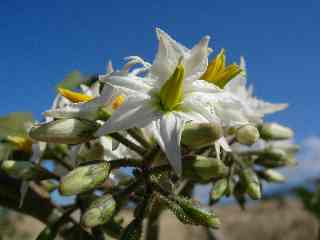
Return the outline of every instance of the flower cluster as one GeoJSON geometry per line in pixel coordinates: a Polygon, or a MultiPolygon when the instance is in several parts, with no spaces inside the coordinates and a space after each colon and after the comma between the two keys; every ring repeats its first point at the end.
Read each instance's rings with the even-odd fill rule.
{"type": "Polygon", "coordinates": [[[253,200],[261,197],[261,178],[268,181],[281,182],[285,178],[272,168],[294,164],[296,146],[290,143],[284,144],[281,140],[292,139],[293,133],[290,129],[275,123],[263,123],[264,115],[285,109],[288,104],[273,104],[260,100],[253,96],[251,87],[247,88],[246,78],[247,72],[244,59],[240,58],[240,63],[227,65],[225,51],[221,51],[209,61],[211,50],[208,36],[204,37],[190,49],[177,42],[161,29],[156,29],[158,44],[158,50],[152,64],[136,56],[127,57],[125,65],[119,70],[115,70],[110,62],[105,74],[83,77],[75,72],[58,87],[58,94],[51,108],[44,112],[45,119],[44,123],[34,123],[32,127],[28,127],[28,135],[20,136],[11,133],[6,134],[5,142],[15,145],[17,149],[23,151],[33,159],[38,160],[24,161],[18,160],[9,154],[3,158],[2,169],[9,174],[27,181],[53,178],[58,180],[56,186],[62,195],[76,195],[79,201],[89,201],[87,208],[79,204],[82,212],[81,225],[90,228],[102,225],[119,224],[115,219],[116,212],[130,200],[137,204],[135,218],[121,233],[121,239],[139,239],[141,234],[142,220],[150,211],[160,211],[166,205],[183,222],[217,228],[219,220],[211,211],[178,194],[187,186],[197,183],[211,183],[213,187],[211,195],[211,204],[223,197],[233,195],[242,206],[247,193],[253,200]],[[69,174],[51,172],[40,166],[40,159],[52,159],[67,170],[69,174]],[[119,171],[119,167],[134,167],[132,174],[119,171]],[[98,200],[90,201],[87,197],[88,193],[98,200]],[[99,194],[92,190],[98,190],[105,196],[98,198],[99,194]]]}

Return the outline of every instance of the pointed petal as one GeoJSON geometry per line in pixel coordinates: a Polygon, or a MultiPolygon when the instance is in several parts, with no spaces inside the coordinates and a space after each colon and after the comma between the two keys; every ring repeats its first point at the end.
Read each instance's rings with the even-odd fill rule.
{"type": "Polygon", "coordinates": [[[100,136],[113,132],[121,130],[125,130],[134,127],[143,127],[150,123],[162,114],[152,107],[150,103],[150,97],[142,94],[137,95],[127,98],[125,102],[118,110],[114,112],[109,120],[96,132],[95,136],[99,137],[100,136]]]}
{"type": "Polygon", "coordinates": [[[240,94],[239,91],[243,93],[242,94],[243,95],[247,94],[246,86],[247,78],[247,73],[245,60],[242,56],[240,59],[240,69],[243,71],[227,83],[224,89],[228,90],[236,94],[240,94]]]}
{"type": "Polygon", "coordinates": [[[160,83],[167,80],[173,72],[177,64],[180,57],[185,55],[190,50],[178,43],[174,40],[166,33],[157,27],[156,31],[159,43],[158,50],[150,71],[152,78],[159,79],[160,83]]]}
{"type": "Polygon", "coordinates": [[[137,92],[138,93],[147,93],[151,88],[152,87],[148,85],[148,79],[135,76],[123,76],[111,75],[101,80],[103,81],[110,84],[115,87],[120,89],[126,92],[133,93],[137,92]]]}
{"type": "Polygon", "coordinates": [[[169,113],[164,115],[158,120],[154,122],[153,128],[155,137],[160,146],[165,153],[171,165],[178,175],[181,175],[182,173],[181,150],[180,147],[181,136],[184,124],[184,120],[179,117],[173,113],[169,113]]]}
{"type": "Polygon", "coordinates": [[[112,74],[110,73],[114,72],[114,70],[113,65],[111,60],[109,60],[107,64],[106,71],[107,74],[112,74]]]}
{"type": "Polygon", "coordinates": [[[208,45],[210,37],[206,36],[201,39],[199,43],[194,46],[191,50],[189,56],[187,56],[184,60],[184,64],[186,71],[185,73],[186,81],[191,81],[191,82],[198,79],[203,75],[207,68],[208,64],[208,53],[209,55],[208,45]]]}
{"type": "Polygon", "coordinates": [[[260,100],[256,99],[254,99],[253,102],[254,109],[261,114],[266,115],[264,114],[269,114],[286,109],[288,106],[289,105],[285,103],[283,104],[274,104],[260,100]]]}

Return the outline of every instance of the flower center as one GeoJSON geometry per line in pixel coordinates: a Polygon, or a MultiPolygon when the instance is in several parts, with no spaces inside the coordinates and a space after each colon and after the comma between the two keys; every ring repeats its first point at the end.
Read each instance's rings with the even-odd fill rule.
{"type": "Polygon", "coordinates": [[[184,68],[180,60],[174,72],[164,84],[160,90],[159,96],[160,98],[160,104],[163,110],[166,111],[171,111],[175,109],[182,101],[183,100],[184,88],[184,68]]]}
{"type": "Polygon", "coordinates": [[[205,80],[214,84],[222,88],[232,79],[242,71],[237,64],[231,64],[227,66],[226,67],[226,63],[225,52],[223,48],[218,55],[214,58],[208,66],[206,72],[202,75],[201,79],[205,80]]]}

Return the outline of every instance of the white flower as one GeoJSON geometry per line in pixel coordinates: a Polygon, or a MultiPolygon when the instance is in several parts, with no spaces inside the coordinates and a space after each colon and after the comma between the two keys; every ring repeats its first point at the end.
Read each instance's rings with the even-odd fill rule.
{"type": "Polygon", "coordinates": [[[246,85],[247,78],[245,62],[244,58],[240,58],[240,67],[243,71],[234,78],[229,82],[225,85],[225,90],[229,92],[243,104],[243,109],[246,116],[250,122],[257,123],[261,122],[264,115],[283,110],[287,108],[288,104],[274,104],[260,100],[252,95],[253,89],[251,85],[247,90],[246,85]]]}
{"type": "MultiPolygon", "coordinates": [[[[127,96],[126,101],[97,132],[95,136],[101,136],[109,133],[134,127],[146,127],[151,129],[156,139],[160,146],[166,154],[169,161],[178,174],[182,172],[180,149],[180,143],[181,135],[185,121],[192,120],[198,122],[221,122],[214,108],[214,104],[219,102],[226,98],[221,89],[213,85],[199,79],[206,70],[208,63],[208,48],[209,36],[205,37],[197,44],[192,49],[188,49],[175,41],[168,34],[157,28],[157,35],[159,42],[159,46],[157,54],[148,74],[144,77],[132,76],[100,76],[100,80],[108,83],[122,90],[127,96]]],[[[228,102],[232,103],[232,99],[228,102]]]]}
{"type": "MultiPolygon", "coordinates": [[[[94,120],[97,118],[99,109],[104,108],[110,113],[122,104],[124,97],[118,91],[108,84],[107,83],[100,94],[101,82],[95,82],[89,87],[82,84],[80,87],[83,93],[74,92],[70,90],[60,88],[57,96],[51,109],[50,109],[43,113],[46,117],[47,121],[51,121],[55,118],[78,118],[90,120],[94,120]]],[[[120,71],[114,71],[110,60],[107,66],[107,71],[104,77],[115,76],[134,76],[137,74],[143,73],[149,69],[151,65],[140,58],[136,56],[126,57],[127,62],[120,71]],[[142,65],[142,67],[133,69],[130,73],[130,69],[138,64],[142,65]]]]}

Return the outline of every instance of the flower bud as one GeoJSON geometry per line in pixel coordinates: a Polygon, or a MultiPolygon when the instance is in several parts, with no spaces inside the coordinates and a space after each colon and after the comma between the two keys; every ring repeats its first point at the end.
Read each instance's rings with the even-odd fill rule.
{"type": "Polygon", "coordinates": [[[182,208],[185,213],[193,222],[193,224],[206,226],[209,227],[214,228],[218,228],[220,225],[220,221],[216,215],[210,209],[200,206],[200,204],[199,203],[183,197],[176,196],[175,200],[176,200],[177,204],[182,208]]]}
{"type": "Polygon", "coordinates": [[[36,125],[32,127],[29,133],[30,137],[36,140],[41,141],[56,143],[74,144],[78,144],[89,140],[94,137],[92,136],[98,128],[98,125],[93,122],[87,120],[71,119],[60,119],[48,123],[40,124],[36,125]]]}
{"type": "Polygon", "coordinates": [[[221,178],[223,179],[220,179],[214,183],[213,188],[211,192],[211,198],[214,202],[215,201],[219,199],[224,195],[227,190],[228,186],[228,180],[225,178],[221,178]]]}
{"type": "Polygon", "coordinates": [[[24,161],[4,160],[1,165],[1,169],[7,174],[11,176],[19,179],[28,180],[40,180],[45,179],[54,178],[54,175],[45,169],[28,161],[24,161]]]}
{"type": "Polygon", "coordinates": [[[187,224],[195,224],[193,220],[186,214],[184,210],[177,202],[170,199],[163,197],[165,196],[160,196],[160,198],[173,213],[182,223],[187,224]]]}
{"type": "Polygon", "coordinates": [[[141,220],[137,219],[135,219],[126,227],[121,235],[120,240],[139,240],[141,239],[142,231],[142,224],[141,220]]]}
{"type": "Polygon", "coordinates": [[[107,194],[107,195],[101,197],[92,202],[87,210],[86,210],[81,219],[81,223],[86,227],[92,228],[93,227],[104,224],[105,223],[110,220],[114,213],[116,208],[116,203],[112,196],[112,195],[107,194]]]}
{"type": "Polygon", "coordinates": [[[272,168],[277,167],[288,166],[297,164],[296,163],[296,161],[291,153],[288,153],[284,150],[280,148],[279,148],[272,147],[268,148],[260,154],[258,158],[255,162],[263,166],[272,168]]]}
{"type": "Polygon", "coordinates": [[[217,140],[221,137],[223,132],[221,126],[217,124],[211,123],[194,123],[190,124],[186,124],[183,131],[181,139],[181,143],[189,147],[194,148],[199,148],[207,146],[214,143],[217,140]]]}
{"type": "Polygon", "coordinates": [[[265,139],[266,140],[285,140],[290,139],[292,138],[294,134],[292,130],[289,128],[276,123],[271,123],[269,124],[263,124],[259,127],[261,138],[265,139]]]}
{"type": "Polygon", "coordinates": [[[249,168],[246,168],[242,169],[241,173],[241,177],[243,180],[246,187],[246,190],[250,197],[255,200],[261,198],[261,193],[260,182],[258,177],[254,171],[253,169],[248,167],[249,168]]]}
{"type": "Polygon", "coordinates": [[[183,160],[183,176],[186,177],[196,180],[205,181],[207,181],[214,177],[222,177],[226,175],[228,170],[228,169],[223,162],[215,158],[204,157],[204,156],[197,155],[195,156],[186,156],[183,160]]]}
{"type": "Polygon", "coordinates": [[[260,172],[259,171],[259,176],[269,182],[280,182],[280,183],[285,181],[286,179],[287,178],[278,172],[272,169],[268,169],[260,172]]]}
{"type": "Polygon", "coordinates": [[[249,125],[245,125],[237,129],[236,134],[236,139],[239,143],[247,145],[251,145],[255,143],[259,138],[260,137],[259,132],[255,126],[248,124],[249,125]]]}
{"type": "Polygon", "coordinates": [[[234,186],[233,194],[237,202],[241,208],[241,209],[245,210],[246,198],[245,199],[246,188],[242,182],[240,181],[238,181],[234,186]]]}
{"type": "Polygon", "coordinates": [[[88,191],[95,188],[104,182],[108,176],[110,172],[110,165],[108,162],[102,163],[79,167],[70,172],[65,176],[61,179],[60,190],[61,195],[73,195],[88,191]]]}

